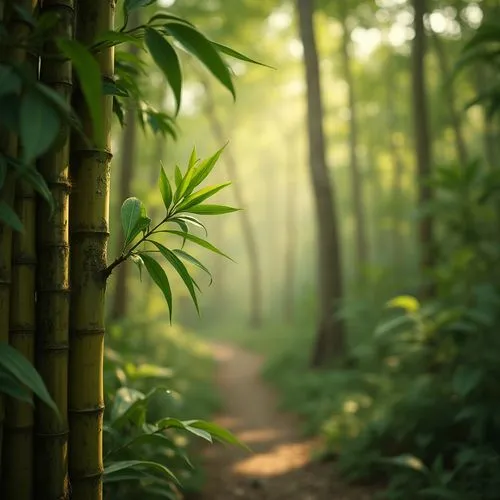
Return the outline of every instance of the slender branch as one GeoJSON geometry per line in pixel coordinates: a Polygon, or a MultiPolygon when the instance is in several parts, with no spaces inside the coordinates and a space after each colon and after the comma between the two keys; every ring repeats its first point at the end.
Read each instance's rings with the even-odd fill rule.
{"type": "Polygon", "coordinates": [[[102,275],[105,280],[109,277],[114,269],[119,265],[129,258],[137,247],[142,243],[146,241],[158,228],[169,220],[171,214],[167,214],[167,216],[163,220],[150,230],[148,232],[144,233],[143,237],[138,240],[126,253],[122,252],[122,254],[114,260],[111,264],[101,271],[102,275]]]}

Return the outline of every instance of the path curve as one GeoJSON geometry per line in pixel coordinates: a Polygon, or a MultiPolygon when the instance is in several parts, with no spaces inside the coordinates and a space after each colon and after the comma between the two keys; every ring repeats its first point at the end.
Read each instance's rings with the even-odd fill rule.
{"type": "Polygon", "coordinates": [[[213,352],[218,364],[217,382],[223,401],[224,413],[215,419],[216,423],[229,429],[250,447],[254,453],[220,445],[211,446],[204,451],[204,458],[207,483],[201,496],[202,500],[235,500],[239,499],[258,500],[371,500],[373,496],[364,489],[347,487],[335,476],[334,467],[331,463],[311,462],[310,455],[314,442],[299,437],[297,420],[290,415],[280,412],[276,407],[277,398],[275,393],[260,380],[261,357],[237,347],[224,344],[213,344],[213,352]]]}

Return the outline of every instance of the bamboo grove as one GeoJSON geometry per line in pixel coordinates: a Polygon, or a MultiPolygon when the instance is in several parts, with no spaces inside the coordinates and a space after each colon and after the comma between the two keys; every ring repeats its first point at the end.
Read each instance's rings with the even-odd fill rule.
{"type": "MultiPolygon", "coordinates": [[[[173,37],[199,60],[213,76],[234,95],[231,74],[221,54],[255,62],[229,48],[208,40],[189,22],[165,12],[155,13],[146,24],[126,29],[130,12],[152,5],[153,1],[125,0],[115,12],[114,2],[85,0],[0,1],[0,396],[1,466],[0,497],[6,500],[102,499],[104,475],[132,466],[128,463],[116,464],[107,471],[103,462],[103,356],[105,332],[105,285],[114,268],[128,258],[145,268],[162,291],[172,314],[172,297],[167,275],[152,255],[138,250],[150,243],[182,278],[197,307],[195,284],[181,260],[185,260],[207,271],[201,263],[181,250],[170,250],[156,240],[160,232],[187,239],[215,253],[223,253],[201,238],[189,234],[188,224],[202,225],[192,214],[207,215],[229,213],[235,208],[201,203],[229,184],[222,184],[194,191],[215,166],[221,152],[201,161],[194,150],[184,175],[176,168],[174,188],[162,169],[159,184],[167,215],[154,224],[138,198],[126,199],[121,212],[125,244],[122,253],[107,265],[107,253],[111,160],[111,126],[114,113],[122,121],[127,99],[132,100],[142,123],[154,115],[154,131],[171,135],[174,117],[156,111],[145,101],[135,80],[114,67],[116,46],[127,43],[144,48],[164,74],[180,109],[182,78],[179,56],[167,37],[173,37]],[[165,224],[172,222],[182,231],[165,230],[165,224]],[[115,14],[122,26],[115,31],[115,14]]],[[[181,425],[170,420],[163,425],[181,425]]],[[[136,75],[139,62],[130,74],[136,75]]]]}

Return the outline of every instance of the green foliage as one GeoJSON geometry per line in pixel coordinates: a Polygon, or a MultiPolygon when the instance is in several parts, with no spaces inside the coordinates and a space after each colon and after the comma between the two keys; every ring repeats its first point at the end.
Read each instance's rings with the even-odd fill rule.
{"type": "Polygon", "coordinates": [[[168,328],[161,321],[151,322],[128,322],[111,327],[105,361],[106,403],[104,444],[105,448],[105,493],[107,498],[133,499],[140,495],[155,499],[160,490],[165,498],[179,498],[178,490],[188,491],[197,488],[200,480],[200,471],[188,456],[188,449],[200,439],[209,443],[216,441],[232,444],[242,445],[232,434],[204,420],[184,420],[181,415],[196,414],[203,417],[209,415],[219,406],[210,376],[213,371],[213,362],[207,348],[198,338],[174,325],[168,328]]]}
{"type": "MultiPolygon", "coordinates": [[[[60,52],[71,61],[92,118],[93,128],[93,141],[98,143],[102,140],[103,122],[102,95],[113,95],[113,110],[123,126],[124,104],[129,100],[135,101],[139,123],[144,128],[147,123],[153,132],[178,137],[175,122],[167,113],[157,111],[149,104],[140,84],[140,76],[146,74],[143,61],[130,53],[117,51],[114,81],[103,80],[94,56],[104,49],[129,43],[148,50],[154,62],[163,73],[172,89],[176,100],[176,113],[180,107],[182,84],[182,75],[176,46],[170,40],[176,41],[202,63],[217,80],[235,96],[235,91],[230,72],[221,55],[225,53],[244,61],[258,63],[238,52],[209,40],[191,23],[167,12],[157,12],[145,24],[127,29],[128,18],[131,11],[155,4],[154,0],[123,1],[125,24],[121,30],[104,33],[87,48],[76,41],[53,36],[51,28],[57,23],[57,18],[46,13],[35,19],[30,13],[17,8],[17,13],[32,26],[33,33],[25,40],[15,41],[36,54],[44,44],[55,42],[60,52]]],[[[36,160],[57,144],[57,138],[61,135],[62,127],[68,124],[81,134],[82,126],[72,109],[59,94],[48,86],[37,81],[29,67],[3,61],[0,65],[0,124],[12,133],[19,135],[22,149],[22,161],[0,153],[0,179],[2,184],[7,173],[25,180],[30,184],[52,204],[53,200],[44,180],[33,165],[36,160]]],[[[0,220],[17,230],[21,230],[21,223],[5,200],[0,199],[0,220]]],[[[221,208],[214,209],[204,208],[212,213],[224,213],[221,208]]]]}
{"type": "Polygon", "coordinates": [[[308,356],[303,354],[309,340],[303,340],[300,332],[287,338],[288,348],[278,350],[266,368],[265,374],[283,390],[285,407],[300,413],[306,424],[306,432],[323,434],[326,457],[338,457],[340,470],[348,480],[377,482],[389,485],[381,496],[392,500],[457,499],[493,500],[498,498],[499,484],[497,471],[500,454],[500,391],[496,382],[500,376],[500,342],[497,333],[500,326],[500,290],[497,205],[496,176],[480,163],[473,162],[458,169],[454,165],[437,169],[431,181],[437,196],[430,210],[437,218],[437,243],[439,259],[432,276],[437,286],[437,296],[431,301],[422,302],[410,295],[401,295],[387,302],[383,320],[371,330],[372,334],[353,349],[343,369],[308,372],[308,356]]]}
{"type": "Polygon", "coordinates": [[[186,239],[204,248],[224,256],[222,252],[204,239],[189,232],[189,225],[205,228],[203,224],[190,214],[201,213],[208,215],[234,212],[235,208],[219,205],[210,205],[202,203],[230,184],[229,182],[193,191],[210,173],[223,149],[206,159],[200,161],[194,148],[184,176],[176,166],[176,186],[174,191],[162,165],[158,183],[164,205],[164,217],[155,225],[148,216],[144,205],[139,199],[132,197],[124,201],[121,210],[122,227],[124,232],[124,242],[122,253],[104,272],[108,276],[115,267],[130,258],[142,270],[143,264],[155,283],[160,289],[165,297],[169,309],[170,319],[172,318],[172,294],[168,276],[155,258],[158,253],[167,261],[181,278],[187,288],[197,310],[199,312],[196,290],[198,286],[182,261],[183,260],[210,274],[208,270],[199,260],[180,249],[171,250],[156,239],[166,234],[181,236],[184,245],[186,239]],[[181,231],[166,229],[171,223],[180,227],[181,231]]]}
{"type": "MultiPolygon", "coordinates": [[[[456,65],[455,72],[461,71],[465,68],[473,67],[477,68],[480,64],[496,71],[500,60],[500,54],[498,50],[498,45],[500,41],[500,23],[487,18],[477,30],[471,38],[465,45],[460,58],[456,65]]],[[[500,85],[498,78],[492,77],[490,82],[485,82],[485,89],[480,92],[473,100],[469,102],[468,107],[479,104],[484,105],[487,115],[490,119],[500,110],[500,85]]]]}
{"type": "Polygon", "coordinates": [[[38,373],[31,364],[19,351],[5,343],[0,342],[0,393],[6,394],[14,398],[33,404],[32,392],[42,401],[58,413],[57,407],[49,394],[43,381],[38,373]]]}

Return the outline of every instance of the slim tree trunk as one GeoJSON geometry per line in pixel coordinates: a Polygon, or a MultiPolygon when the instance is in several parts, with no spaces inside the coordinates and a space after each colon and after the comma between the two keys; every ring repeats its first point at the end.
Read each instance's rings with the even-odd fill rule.
{"type": "Polygon", "coordinates": [[[448,106],[452,126],[455,138],[456,149],[459,162],[463,166],[467,165],[468,157],[466,142],[464,135],[461,118],[456,103],[456,96],[455,87],[450,77],[451,75],[449,68],[446,52],[441,39],[437,33],[432,32],[434,46],[438,62],[445,86],[444,91],[448,106]]]}
{"type": "MultiPolygon", "coordinates": [[[[431,172],[431,145],[429,131],[426,95],[425,64],[426,45],[424,24],[423,19],[426,12],[426,0],[413,0],[414,14],[414,25],[415,35],[412,50],[412,61],[413,65],[412,72],[414,119],[415,149],[417,162],[417,172],[419,191],[419,206],[425,205],[432,200],[432,191],[427,181],[431,172]]],[[[431,215],[422,217],[419,227],[419,241],[421,249],[420,267],[425,276],[435,263],[435,257],[432,246],[433,232],[433,221],[431,215]]],[[[432,295],[432,287],[427,285],[423,289],[423,297],[432,295]]]]}
{"type": "MultiPolygon", "coordinates": [[[[6,225],[0,222],[0,342],[9,342],[9,327],[11,286],[12,230],[6,225]]],[[[29,24],[19,18],[19,14],[12,9],[8,10],[10,6],[2,3],[0,7],[0,19],[4,21],[7,27],[7,32],[10,39],[23,39],[29,34],[30,28],[29,24]]],[[[18,157],[18,140],[17,136],[4,129],[0,129],[0,149],[4,154],[14,158],[18,157]]],[[[16,182],[12,174],[8,174],[0,191],[0,199],[12,207],[14,203],[16,182]]],[[[5,53],[0,46],[0,56],[7,58],[11,61],[20,64],[26,60],[26,51],[22,48],[14,48],[5,53]]],[[[5,412],[4,399],[0,393],[0,474],[5,474],[2,461],[5,412]]],[[[29,0],[21,0],[16,4],[26,11],[30,12],[36,3],[29,0]]]]}
{"type": "MultiPolygon", "coordinates": [[[[262,322],[262,286],[259,251],[251,221],[247,211],[243,210],[239,212],[243,236],[248,255],[250,271],[250,316],[249,320],[251,328],[257,328],[261,326],[262,322]]],[[[227,140],[221,124],[216,112],[212,93],[208,82],[202,79],[206,93],[206,100],[205,113],[215,139],[218,144],[223,144],[227,140]]],[[[226,148],[223,158],[228,171],[228,175],[234,183],[232,187],[236,203],[238,207],[246,207],[243,193],[238,184],[238,170],[237,163],[229,148],[226,148]]]]}
{"type": "MultiPolygon", "coordinates": [[[[71,155],[71,178],[73,187],[70,209],[71,281],[70,350],[69,373],[69,417],[70,431],[69,454],[69,473],[73,500],[101,500],[103,467],[102,454],[102,434],[104,403],[103,386],[103,356],[105,321],[105,278],[102,272],[106,265],[109,211],[109,183],[111,154],[110,149],[112,110],[112,96],[103,96],[103,137],[98,138],[96,146],[89,148],[78,136],[73,136],[71,155]]],[[[76,38],[85,45],[91,43],[96,36],[113,28],[114,2],[96,2],[92,0],[79,0],[76,30],[76,38]]],[[[87,108],[80,91],[76,87],[73,101],[75,110],[81,119],[86,136],[93,137],[93,128],[87,108]]],[[[113,49],[105,49],[96,56],[104,79],[113,79],[113,49]]]]}
{"type": "MultiPolygon", "coordinates": [[[[120,203],[130,196],[131,185],[135,160],[137,130],[136,115],[136,107],[132,99],[127,106],[125,117],[125,125],[122,135],[121,160],[118,192],[120,203]]],[[[126,263],[117,268],[115,272],[116,278],[115,290],[111,312],[111,320],[119,320],[126,317],[128,308],[128,295],[127,280],[130,266],[126,263]]],[[[137,26],[139,22],[137,10],[133,10],[131,14],[129,22],[131,27],[137,26]]],[[[133,55],[137,55],[138,51],[138,47],[133,43],[128,50],[133,55]]],[[[121,204],[117,203],[117,212],[114,220],[119,221],[120,219],[121,204]]]]}
{"type": "Polygon", "coordinates": [[[352,73],[350,53],[351,39],[351,34],[347,27],[345,16],[341,16],[341,23],[343,31],[341,49],[342,58],[345,80],[347,84],[348,94],[348,105],[350,113],[349,150],[352,197],[354,212],[357,277],[362,279],[363,269],[368,264],[368,247],[364,209],[363,182],[359,164],[357,152],[358,144],[357,107],[355,95],[354,80],[352,73]]]}
{"type": "Polygon", "coordinates": [[[325,155],[325,145],[323,127],[323,115],[319,68],[313,22],[313,0],[297,0],[300,35],[304,49],[305,74],[307,86],[309,157],[310,171],[315,200],[317,220],[318,258],[319,310],[318,327],[312,362],[313,367],[324,365],[334,358],[342,357],[345,352],[345,326],[343,320],[334,316],[343,294],[339,234],[337,223],[334,190],[330,180],[325,155]]]}
{"type": "MultiPolygon", "coordinates": [[[[50,409],[41,405],[37,408],[36,431],[36,452],[35,471],[37,495],[42,499],[67,498],[69,494],[68,487],[68,423],[67,419],[68,389],[69,325],[69,188],[69,131],[67,127],[55,146],[39,163],[40,171],[46,180],[55,202],[55,211],[51,218],[46,202],[39,200],[37,226],[39,230],[37,236],[37,250],[39,263],[37,279],[37,368],[41,374],[49,391],[59,410],[61,419],[50,409]]],[[[71,63],[63,58],[47,57],[41,61],[41,80],[59,94],[68,104],[71,100],[72,82],[71,63]]],[[[44,0],[44,13],[58,14],[57,35],[71,39],[73,35],[74,7],[72,0],[44,0]]],[[[48,44],[44,50],[50,54],[57,54],[57,47],[48,44]]]]}

